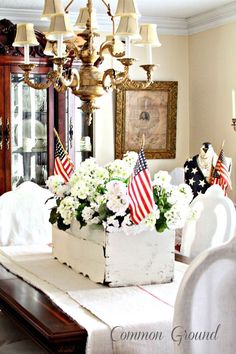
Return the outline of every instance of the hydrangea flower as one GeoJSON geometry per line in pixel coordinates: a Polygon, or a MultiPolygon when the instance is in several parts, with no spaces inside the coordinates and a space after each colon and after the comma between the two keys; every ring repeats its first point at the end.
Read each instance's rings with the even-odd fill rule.
{"type": "Polygon", "coordinates": [[[58,208],[57,207],[57,211],[60,215],[65,225],[70,225],[73,219],[75,218],[76,214],[76,209],[77,209],[79,205],[79,201],[74,198],[70,196],[68,196],[63,199],[62,200],[58,208]]]}
{"type": "Polygon", "coordinates": [[[66,195],[67,191],[69,191],[69,186],[64,183],[64,178],[63,180],[62,176],[56,175],[54,176],[50,176],[46,182],[46,184],[50,191],[58,197],[62,198],[63,197],[66,195]]]}
{"type": "Polygon", "coordinates": [[[169,186],[171,180],[171,176],[169,175],[167,171],[159,171],[154,175],[153,186],[155,186],[160,189],[163,188],[165,188],[169,186]]]}
{"type": "Polygon", "coordinates": [[[127,152],[124,156],[122,160],[118,159],[102,167],[97,164],[95,158],[90,158],[81,163],[80,167],[72,174],[66,185],[59,176],[49,177],[47,184],[51,191],[56,194],[57,206],[52,209],[50,219],[52,223],[56,222],[59,228],[65,230],[70,227],[73,220],[78,220],[80,227],[95,224],[102,225],[107,232],[124,232],[129,235],[140,232],[155,229],[159,232],[169,229],[181,228],[188,217],[197,217],[197,211],[193,211],[190,216],[189,205],[193,197],[191,189],[188,185],[184,184],[177,186],[171,185],[171,176],[165,171],[160,171],[155,174],[152,184],[155,205],[154,210],[137,225],[132,221],[129,207],[128,184],[138,157],[137,152],[127,152]]]}
{"type": "Polygon", "coordinates": [[[113,181],[108,182],[106,187],[107,191],[106,193],[107,201],[107,205],[108,209],[109,209],[117,215],[125,215],[126,210],[129,206],[129,198],[127,192],[127,187],[125,183],[120,181],[115,180],[111,180],[113,181]]]}

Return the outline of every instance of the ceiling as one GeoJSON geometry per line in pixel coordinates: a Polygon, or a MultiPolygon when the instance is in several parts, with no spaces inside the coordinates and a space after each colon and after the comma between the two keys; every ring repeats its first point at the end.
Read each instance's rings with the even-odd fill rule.
{"type": "MultiPolygon", "coordinates": [[[[231,0],[137,0],[137,4],[140,12],[143,16],[147,16],[170,17],[175,18],[184,19],[198,15],[217,8],[235,2],[231,0]]],[[[43,8],[44,0],[0,0],[0,9],[27,9],[38,10],[43,8]]],[[[94,0],[93,3],[96,8],[98,13],[105,13],[105,6],[102,2],[102,0],[94,0]]],[[[71,7],[71,11],[77,11],[79,7],[84,6],[87,1],[75,0],[71,7]]],[[[111,7],[114,13],[117,1],[117,0],[110,0],[111,7]]],[[[62,0],[65,5],[70,1],[62,0]]]]}
{"type": "MultiPolygon", "coordinates": [[[[236,22],[236,1],[228,0],[136,0],[139,11],[141,15],[139,23],[153,23],[157,24],[158,34],[187,35],[203,31],[229,23],[236,22]]],[[[43,31],[47,30],[48,26],[48,21],[42,21],[40,19],[44,3],[44,0],[0,0],[0,18],[6,18],[15,23],[29,22],[33,22],[36,28],[43,31]]],[[[110,19],[106,14],[106,7],[102,0],[93,0],[93,4],[97,11],[97,16],[100,32],[105,32],[110,33],[111,29],[111,23],[110,19]]],[[[71,22],[75,23],[78,13],[79,8],[86,6],[86,0],[74,0],[69,11],[71,22]]],[[[115,13],[117,0],[103,0],[110,3],[113,15],[115,13]]],[[[70,0],[62,0],[65,7],[70,0]]]]}

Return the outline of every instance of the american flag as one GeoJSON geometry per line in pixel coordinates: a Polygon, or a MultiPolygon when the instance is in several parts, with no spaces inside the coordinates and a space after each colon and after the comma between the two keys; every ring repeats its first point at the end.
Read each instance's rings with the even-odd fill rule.
{"type": "Polygon", "coordinates": [[[74,168],[74,166],[72,162],[71,161],[70,157],[64,149],[57,135],[56,136],[56,143],[55,156],[54,171],[54,175],[61,175],[66,183],[67,182],[68,182],[70,176],[74,168]]]}
{"type": "Polygon", "coordinates": [[[220,153],[217,160],[216,165],[213,171],[211,180],[211,184],[216,184],[220,185],[223,190],[225,195],[226,195],[227,188],[233,189],[232,188],[231,183],[230,176],[226,160],[224,154],[223,149],[221,149],[220,153]]]}
{"type": "Polygon", "coordinates": [[[129,182],[128,187],[128,193],[130,201],[129,207],[130,209],[131,220],[136,224],[139,224],[141,220],[145,218],[149,214],[153,211],[154,207],[154,201],[152,188],[150,175],[148,171],[143,149],[142,148],[138,155],[138,159],[135,166],[133,174],[129,182]]]}

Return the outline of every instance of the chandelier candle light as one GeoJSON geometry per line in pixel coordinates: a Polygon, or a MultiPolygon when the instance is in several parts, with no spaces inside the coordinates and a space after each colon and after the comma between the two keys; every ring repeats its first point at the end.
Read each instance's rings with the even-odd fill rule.
{"type": "Polygon", "coordinates": [[[35,65],[30,63],[29,58],[29,47],[39,45],[34,33],[33,24],[18,24],[16,36],[13,46],[24,47],[24,63],[19,66],[24,72],[24,82],[34,89],[45,89],[52,85],[59,92],[64,92],[69,86],[73,94],[77,96],[81,99],[82,103],[81,109],[86,115],[88,124],[90,124],[94,110],[98,108],[95,103],[96,99],[102,95],[111,88],[119,89],[129,81],[129,68],[136,60],[130,57],[130,42],[136,40],[136,45],[147,46],[148,62],[146,65],[141,65],[147,76],[147,80],[139,84],[141,89],[149,86],[152,81],[152,71],[156,69],[156,65],[152,64],[152,47],[161,45],[157,36],[155,24],[142,24],[140,30],[140,35],[138,28],[138,19],[139,13],[136,5],[135,0],[118,0],[117,8],[114,16],[111,11],[110,5],[107,1],[102,0],[105,6],[112,23],[112,36],[111,40],[103,42],[98,50],[94,47],[94,37],[99,36],[95,31],[97,27],[96,20],[96,15],[92,0],[88,0],[85,8],[81,8],[76,22],[74,28],[70,23],[68,15],[68,9],[75,0],[71,0],[64,10],[60,0],[45,0],[42,19],[46,18],[50,20],[50,26],[46,36],[48,41],[44,54],[52,56],[53,69],[47,76],[45,83],[35,83],[30,80],[30,73],[34,68],[35,65]],[[124,67],[122,72],[115,71],[113,68],[108,69],[103,72],[99,71],[98,67],[104,59],[104,53],[107,52],[113,57],[119,60],[124,67]],[[117,52],[115,43],[118,37],[125,39],[126,47],[126,52],[117,52]],[[73,62],[77,60],[82,63],[79,69],[73,67],[73,62]],[[120,17],[120,21],[117,29],[115,32],[115,17],[120,17]]]}
{"type": "Polygon", "coordinates": [[[232,93],[232,124],[231,124],[233,127],[235,132],[236,130],[236,102],[235,91],[233,88],[232,93]]]}

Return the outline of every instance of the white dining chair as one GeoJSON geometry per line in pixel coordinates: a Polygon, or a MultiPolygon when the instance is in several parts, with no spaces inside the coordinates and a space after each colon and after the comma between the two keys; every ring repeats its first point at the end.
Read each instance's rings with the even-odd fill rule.
{"type": "Polygon", "coordinates": [[[178,167],[174,168],[169,174],[171,175],[171,184],[176,185],[177,185],[181,184],[185,182],[184,177],[184,168],[182,167],[178,167]]]}
{"type": "Polygon", "coordinates": [[[226,243],[214,248],[206,250],[193,260],[185,274],[180,285],[177,295],[174,311],[173,329],[171,334],[174,345],[175,354],[221,354],[223,353],[232,354],[236,353],[235,329],[236,327],[236,268],[236,239],[235,237],[226,243]]]}
{"type": "Polygon", "coordinates": [[[185,224],[182,231],[182,235],[180,253],[191,258],[193,258],[205,249],[219,245],[229,240],[234,236],[236,221],[236,213],[234,205],[231,199],[225,196],[223,191],[220,186],[214,185],[209,187],[205,194],[201,194],[196,197],[191,204],[192,209],[198,210],[199,216],[197,219],[189,219],[185,224]]]}
{"type": "Polygon", "coordinates": [[[43,188],[32,182],[28,181],[23,183],[14,190],[3,194],[0,198],[0,246],[17,245],[40,244],[47,244],[51,242],[51,225],[49,222],[49,214],[50,216],[49,204],[45,204],[46,200],[52,196],[52,193],[48,189],[43,188]]]}

